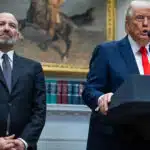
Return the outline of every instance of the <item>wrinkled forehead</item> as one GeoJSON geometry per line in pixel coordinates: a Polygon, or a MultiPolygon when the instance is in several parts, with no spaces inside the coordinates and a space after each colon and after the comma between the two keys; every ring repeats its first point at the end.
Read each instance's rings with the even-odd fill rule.
{"type": "Polygon", "coordinates": [[[6,21],[11,22],[17,25],[18,25],[18,23],[15,17],[16,16],[11,15],[13,14],[7,13],[0,13],[0,21],[6,21]]]}
{"type": "Polygon", "coordinates": [[[133,8],[133,13],[136,14],[147,14],[148,15],[149,14],[150,16],[150,8],[144,8],[137,7],[133,8]]]}

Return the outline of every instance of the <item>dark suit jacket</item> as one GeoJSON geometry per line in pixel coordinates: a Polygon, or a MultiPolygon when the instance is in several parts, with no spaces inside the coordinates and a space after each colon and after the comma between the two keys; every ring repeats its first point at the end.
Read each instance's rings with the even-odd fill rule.
{"type": "Polygon", "coordinates": [[[105,43],[97,46],[94,51],[93,54],[92,58],[90,62],[90,70],[87,77],[87,81],[83,92],[82,95],[84,101],[92,110],[91,118],[90,123],[88,140],[87,149],[89,150],[93,150],[92,148],[92,147],[96,148],[94,150],[99,150],[97,149],[106,150],[108,149],[115,150],[118,148],[118,142],[116,137],[117,137],[116,133],[114,129],[116,127],[113,127],[106,123],[107,121],[107,116],[102,115],[100,112],[95,112],[95,108],[97,107],[97,102],[100,95],[110,92],[114,93],[127,77],[128,75],[133,74],[139,74],[139,72],[133,53],[129,42],[127,36],[125,38],[119,41],[114,41],[105,43]]]}
{"type": "Polygon", "coordinates": [[[46,111],[46,101],[45,86],[44,75],[40,63],[36,62],[32,60],[21,57],[15,54],[14,55],[12,77],[12,88],[11,93],[9,93],[3,74],[1,68],[0,71],[0,136],[6,136],[7,120],[8,114],[10,114],[10,118],[9,135],[14,134],[16,135],[16,138],[19,137],[23,139],[28,143],[29,147],[28,149],[32,150],[36,150],[36,145],[42,130],[45,123],[46,111]]]}

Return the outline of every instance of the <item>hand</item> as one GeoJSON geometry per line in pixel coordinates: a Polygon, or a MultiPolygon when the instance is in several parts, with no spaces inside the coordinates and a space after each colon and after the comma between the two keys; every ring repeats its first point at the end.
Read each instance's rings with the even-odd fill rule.
{"type": "Polygon", "coordinates": [[[8,136],[2,137],[6,140],[10,140],[15,138],[15,135],[14,134],[10,136],[8,136]]]}
{"type": "Polygon", "coordinates": [[[15,148],[14,146],[15,150],[25,150],[25,146],[23,142],[21,140],[17,139],[14,140],[15,148]]]}
{"type": "Polygon", "coordinates": [[[13,136],[1,137],[0,140],[0,150],[6,150],[11,149],[15,146],[14,143],[14,139],[15,135],[11,135],[13,136]]]}
{"type": "Polygon", "coordinates": [[[110,103],[112,95],[114,94],[112,93],[106,93],[108,94],[104,94],[101,98],[100,96],[100,99],[98,99],[100,111],[105,115],[107,115],[108,107],[109,102],[110,103]]]}

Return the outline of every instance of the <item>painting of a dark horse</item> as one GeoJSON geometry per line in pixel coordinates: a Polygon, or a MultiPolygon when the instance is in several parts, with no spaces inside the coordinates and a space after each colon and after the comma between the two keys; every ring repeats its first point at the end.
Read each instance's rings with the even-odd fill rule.
{"type": "Polygon", "coordinates": [[[43,42],[38,44],[41,50],[46,51],[48,50],[48,47],[50,47],[54,49],[60,55],[61,59],[62,60],[63,60],[69,56],[69,52],[71,47],[72,42],[70,36],[74,28],[78,28],[78,26],[88,22],[88,21],[91,22],[92,20],[93,19],[91,13],[92,15],[93,8],[91,8],[84,13],[84,14],[71,17],[69,17],[63,13],[61,12],[59,12],[60,18],[60,23],[56,24],[54,29],[55,31],[55,33],[53,37],[51,37],[49,32],[51,25],[51,14],[48,5],[48,0],[31,0],[30,6],[27,12],[26,18],[22,20],[18,20],[19,22],[19,29],[21,32],[23,31],[25,27],[30,26],[37,30],[38,31],[45,31],[43,32],[48,38],[43,42]],[[66,46],[66,50],[62,50],[60,46],[52,43],[57,40],[60,39],[64,41],[66,46]],[[80,21],[80,25],[79,23],[80,21]]]}
{"type": "Polygon", "coordinates": [[[43,42],[37,45],[44,51],[45,51],[48,49],[48,45],[49,46],[55,49],[60,55],[62,60],[64,57],[68,57],[69,51],[71,47],[71,44],[70,35],[72,31],[73,27],[70,22],[68,17],[62,13],[60,13],[60,15],[61,23],[55,25],[55,34],[53,38],[51,38],[49,32],[51,21],[50,17],[50,13],[47,0],[31,0],[31,3],[29,8],[27,12],[26,18],[22,20],[18,20],[19,22],[19,30],[22,31],[23,31],[24,28],[28,26],[31,26],[38,31],[39,30],[43,30],[46,35],[48,35],[49,38],[48,38],[43,42]],[[66,46],[66,50],[63,52],[59,46],[55,44],[54,46],[53,41],[56,41],[57,39],[61,39],[65,42],[66,46]]]}

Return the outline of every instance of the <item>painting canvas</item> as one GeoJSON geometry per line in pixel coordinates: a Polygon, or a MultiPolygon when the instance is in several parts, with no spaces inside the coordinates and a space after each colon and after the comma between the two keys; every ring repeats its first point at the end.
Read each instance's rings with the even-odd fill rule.
{"type": "Polygon", "coordinates": [[[106,41],[106,12],[107,0],[64,0],[60,5],[55,15],[58,13],[59,22],[52,25],[52,19],[51,0],[12,0],[1,0],[0,9],[2,11],[8,11],[16,15],[18,21],[22,39],[16,45],[15,49],[19,54],[24,56],[41,62],[61,64],[66,64],[81,68],[87,68],[92,54],[92,52],[96,45],[105,41],[106,41]]]}

